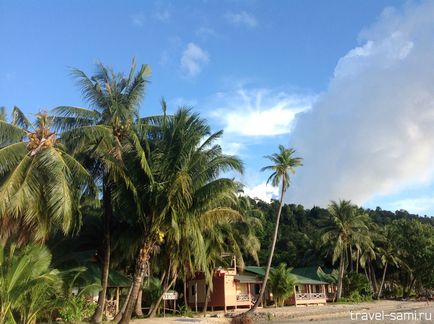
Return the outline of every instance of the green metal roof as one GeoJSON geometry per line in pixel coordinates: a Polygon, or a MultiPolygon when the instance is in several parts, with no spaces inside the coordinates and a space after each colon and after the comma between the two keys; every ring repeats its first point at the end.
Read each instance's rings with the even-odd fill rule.
{"type": "Polygon", "coordinates": [[[262,283],[262,279],[255,275],[243,274],[238,274],[235,276],[235,280],[240,282],[241,283],[262,283]]]}
{"type": "Polygon", "coordinates": [[[327,269],[330,273],[326,273],[322,268],[318,266],[319,267],[311,266],[313,267],[308,267],[294,268],[291,272],[297,275],[298,275],[315,280],[322,281],[324,281],[328,283],[335,283],[337,280],[336,276],[333,274],[333,270],[329,269],[327,269]]]}
{"type": "Polygon", "coordinates": [[[325,284],[329,284],[328,282],[317,280],[309,278],[307,278],[303,276],[295,274],[292,274],[295,280],[295,284],[313,284],[318,285],[325,284]]]}
{"type": "Polygon", "coordinates": [[[264,267],[256,266],[245,266],[244,269],[246,271],[257,274],[258,275],[263,277],[264,275],[265,277],[265,269],[264,267]]]}
{"type": "MultiPolygon", "coordinates": [[[[320,267],[306,267],[302,268],[295,268],[291,271],[295,278],[295,283],[304,284],[327,284],[335,282],[335,278],[330,274],[325,273],[320,267]]],[[[253,266],[246,266],[243,270],[256,274],[261,277],[265,277],[265,267],[253,266]]]]}
{"type": "MultiPolygon", "coordinates": [[[[78,279],[78,283],[85,285],[94,284],[101,285],[101,268],[97,264],[88,262],[85,266],[87,268],[84,272],[79,275],[78,279]]],[[[129,287],[131,284],[131,280],[127,277],[121,273],[111,269],[109,273],[109,277],[108,284],[109,287],[129,287]]]]}

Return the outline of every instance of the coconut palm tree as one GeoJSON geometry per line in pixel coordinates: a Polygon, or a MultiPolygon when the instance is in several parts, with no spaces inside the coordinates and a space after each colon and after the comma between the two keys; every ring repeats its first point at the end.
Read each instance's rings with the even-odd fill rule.
{"type": "MultiPolygon", "coordinates": [[[[156,248],[163,243],[165,239],[177,245],[183,240],[183,236],[197,235],[198,232],[192,229],[200,224],[204,226],[212,220],[219,218],[223,219],[240,214],[223,203],[235,198],[232,179],[219,179],[220,172],[233,170],[242,171],[242,164],[237,158],[223,154],[219,145],[214,142],[221,136],[221,132],[212,133],[208,124],[196,114],[191,113],[188,109],[180,109],[175,115],[153,118],[153,122],[157,127],[148,127],[146,138],[152,138],[148,141],[150,149],[150,164],[154,183],[137,186],[145,189],[140,194],[145,209],[143,215],[137,215],[142,218],[144,232],[142,245],[137,257],[132,292],[121,321],[126,324],[131,316],[143,278],[146,263],[150,258],[156,248]]],[[[138,181],[143,181],[144,177],[137,174],[134,178],[138,181]]],[[[173,262],[171,267],[176,266],[173,262]]]]}
{"type": "Polygon", "coordinates": [[[390,225],[384,228],[384,239],[382,242],[382,246],[377,248],[381,263],[383,267],[383,271],[380,284],[377,295],[377,299],[380,299],[382,293],[387,272],[389,265],[396,267],[402,266],[406,268],[407,266],[399,256],[399,252],[396,249],[393,243],[393,237],[390,231],[390,225]]]}
{"type": "Polygon", "coordinates": [[[93,317],[93,321],[101,323],[106,296],[110,264],[112,219],[113,215],[113,198],[120,184],[125,184],[130,193],[136,198],[137,192],[125,170],[125,156],[132,156],[139,161],[138,166],[143,169],[144,173],[150,175],[147,155],[140,143],[135,122],[139,119],[139,106],[144,94],[147,78],[150,74],[150,68],[143,64],[137,73],[134,59],[129,74],[126,76],[120,73],[116,73],[110,68],[98,62],[96,72],[92,77],[88,77],[83,71],[75,69],[71,72],[77,79],[84,99],[89,103],[91,109],[71,106],[61,106],[54,109],[56,126],[63,131],[62,138],[68,145],[82,160],[101,186],[103,205],[104,237],[104,248],[102,252],[102,271],[101,276],[102,288],[99,295],[98,306],[93,317]]]}
{"type": "MultiPolygon", "coordinates": [[[[349,261],[350,255],[349,248],[356,242],[361,246],[361,237],[368,229],[367,225],[366,225],[368,214],[360,213],[354,205],[350,201],[344,200],[338,201],[340,202],[332,201],[330,204],[328,209],[330,217],[328,224],[324,225],[323,233],[321,237],[322,246],[332,244],[332,262],[335,263],[339,258],[339,267],[338,284],[337,299],[341,298],[342,294],[342,285],[345,269],[349,261]]],[[[363,243],[363,246],[370,246],[370,244],[363,243]]]]}
{"type": "Polygon", "coordinates": [[[285,263],[281,263],[277,268],[273,269],[270,273],[269,288],[273,294],[275,301],[275,307],[283,306],[286,299],[293,294],[294,290],[295,278],[291,272],[293,268],[288,268],[285,263]]]}
{"type": "Polygon", "coordinates": [[[295,150],[291,148],[287,148],[282,145],[279,145],[279,152],[265,157],[270,160],[273,164],[262,168],[261,171],[272,171],[272,173],[267,180],[267,184],[270,183],[275,187],[280,185],[281,189],[279,204],[276,219],[273,239],[272,241],[266,269],[262,286],[258,297],[253,307],[245,313],[247,314],[254,312],[262,301],[266,287],[270,271],[278,233],[280,218],[283,204],[283,200],[290,183],[290,173],[294,174],[297,167],[302,166],[302,158],[298,157],[294,157],[295,150]]]}
{"type": "Polygon", "coordinates": [[[90,192],[93,187],[93,181],[90,175],[86,170],[74,157],[69,154],[62,143],[58,140],[57,135],[52,128],[52,118],[45,112],[37,113],[35,122],[31,123],[16,106],[13,110],[13,117],[10,123],[4,120],[0,120],[0,220],[3,225],[0,234],[2,241],[6,241],[16,227],[23,225],[25,235],[20,237],[20,241],[25,242],[29,240],[44,241],[49,232],[61,229],[65,234],[80,226],[80,200],[84,192],[90,192]]]}

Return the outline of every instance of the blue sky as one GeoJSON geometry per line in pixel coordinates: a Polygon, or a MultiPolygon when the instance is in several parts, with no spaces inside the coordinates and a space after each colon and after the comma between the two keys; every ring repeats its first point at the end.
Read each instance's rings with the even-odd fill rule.
{"type": "Polygon", "coordinates": [[[150,64],[153,72],[141,110],[142,115],[159,113],[159,100],[164,96],[172,112],[180,105],[191,106],[209,120],[214,130],[225,129],[225,135],[221,143],[227,152],[239,155],[246,162],[246,173],[240,178],[246,185],[247,192],[265,199],[275,194],[277,190],[265,186],[266,175],[258,170],[267,163],[262,156],[274,152],[280,143],[294,147],[306,161],[295,177],[286,201],[303,203],[308,207],[317,204],[324,206],[331,199],[346,198],[368,207],[381,206],[385,209],[405,209],[423,214],[434,215],[433,140],[427,140],[433,129],[432,89],[430,76],[423,70],[433,65],[434,49],[426,44],[434,35],[434,11],[431,3],[375,0],[345,1],[145,1],[1,1],[0,6],[0,104],[10,108],[16,104],[29,113],[61,105],[84,105],[69,73],[69,67],[77,67],[91,74],[96,60],[126,72],[133,56],[140,63],[150,64]]]}

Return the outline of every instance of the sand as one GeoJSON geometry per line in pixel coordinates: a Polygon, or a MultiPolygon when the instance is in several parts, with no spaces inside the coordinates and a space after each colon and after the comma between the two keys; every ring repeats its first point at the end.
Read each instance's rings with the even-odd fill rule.
{"type": "MultiPolygon", "coordinates": [[[[255,322],[259,324],[271,323],[302,323],[313,322],[330,324],[357,323],[375,322],[380,323],[434,323],[434,303],[427,304],[426,302],[406,301],[377,301],[355,304],[329,304],[325,306],[315,306],[271,308],[260,309],[255,313],[253,318],[255,322]],[[411,320],[415,316],[419,316],[418,320],[411,320]],[[365,320],[369,316],[374,320],[365,320]],[[373,316],[378,316],[376,321],[373,316]],[[432,320],[428,320],[431,316],[432,320]]],[[[134,324],[160,324],[165,323],[178,324],[187,323],[208,324],[229,323],[230,319],[224,318],[222,313],[216,312],[212,315],[220,317],[192,318],[173,317],[137,320],[133,321],[134,324]]],[[[232,315],[240,313],[240,309],[236,312],[227,314],[232,315]]]]}

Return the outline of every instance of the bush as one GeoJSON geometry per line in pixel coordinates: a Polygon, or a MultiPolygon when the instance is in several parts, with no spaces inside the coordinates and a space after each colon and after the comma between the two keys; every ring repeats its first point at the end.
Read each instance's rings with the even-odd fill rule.
{"type": "Polygon", "coordinates": [[[64,304],[59,311],[61,317],[65,322],[70,323],[76,323],[80,322],[85,319],[91,317],[97,306],[97,304],[92,302],[87,301],[84,296],[71,296],[67,303],[64,304]]]}
{"type": "Polygon", "coordinates": [[[363,274],[357,273],[352,272],[347,274],[344,278],[343,284],[344,290],[344,297],[348,298],[349,301],[354,302],[359,302],[368,300],[372,299],[373,293],[370,284],[367,279],[363,274]]]}
{"type": "Polygon", "coordinates": [[[270,278],[268,282],[268,286],[273,295],[273,297],[275,300],[276,306],[283,306],[285,299],[292,295],[294,290],[294,283],[295,279],[291,272],[291,268],[288,268],[285,263],[281,263],[277,268],[273,269],[270,273],[270,278]]]}

